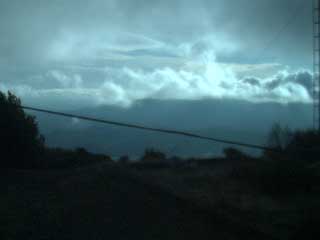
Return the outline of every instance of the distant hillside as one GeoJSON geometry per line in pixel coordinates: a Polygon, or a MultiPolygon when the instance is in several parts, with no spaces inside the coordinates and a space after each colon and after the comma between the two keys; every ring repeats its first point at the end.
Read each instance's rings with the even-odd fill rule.
{"type": "MultiPolygon", "coordinates": [[[[312,109],[310,105],[300,103],[284,105],[276,103],[252,103],[244,101],[208,100],[191,101],[173,100],[163,101],[150,99],[137,102],[129,108],[123,108],[111,106],[102,106],[91,108],[73,110],[73,113],[126,122],[147,125],[147,126],[186,130],[210,136],[248,142],[265,143],[265,138],[271,126],[275,121],[293,128],[307,128],[311,126],[312,109]]],[[[37,117],[42,131],[46,137],[48,144],[53,146],[70,147],[82,146],[96,152],[105,152],[115,156],[126,154],[134,156],[140,155],[146,147],[155,147],[170,154],[185,155],[194,155],[219,154],[224,146],[214,144],[203,141],[194,141],[190,139],[162,134],[158,134],[91,123],[55,117],[49,117],[38,113],[37,117]]]]}

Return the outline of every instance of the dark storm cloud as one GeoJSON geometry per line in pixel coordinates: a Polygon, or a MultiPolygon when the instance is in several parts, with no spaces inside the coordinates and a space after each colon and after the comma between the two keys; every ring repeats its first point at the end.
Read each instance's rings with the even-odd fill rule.
{"type": "Polygon", "coordinates": [[[260,86],[260,81],[257,79],[253,77],[248,77],[250,78],[246,78],[242,80],[244,83],[247,83],[253,86],[260,86]]]}
{"type": "Polygon", "coordinates": [[[264,87],[268,90],[273,90],[284,85],[292,83],[295,84],[299,85],[309,92],[309,93],[311,97],[313,85],[313,75],[308,71],[298,71],[294,73],[282,72],[278,74],[267,79],[261,79],[253,77],[248,77],[240,80],[243,82],[249,84],[253,86],[259,86],[264,85],[264,87]]]}
{"type": "Polygon", "coordinates": [[[279,75],[274,78],[268,82],[266,83],[265,87],[270,90],[273,90],[286,84],[291,83],[297,84],[305,88],[308,92],[311,98],[313,89],[313,82],[312,84],[313,77],[311,73],[306,71],[300,71],[293,74],[291,74],[279,75]]]}

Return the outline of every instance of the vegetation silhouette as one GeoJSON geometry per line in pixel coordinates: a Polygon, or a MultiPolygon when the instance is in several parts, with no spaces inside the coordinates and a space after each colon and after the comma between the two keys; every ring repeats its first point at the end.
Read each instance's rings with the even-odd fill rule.
{"type": "Polygon", "coordinates": [[[74,150],[70,149],[56,148],[50,148],[46,147],[44,156],[45,160],[41,166],[41,168],[48,169],[68,169],[72,168],[83,167],[94,164],[103,162],[105,163],[109,163],[113,162],[110,156],[102,154],[96,154],[88,152],[85,148],[78,148],[74,150]]]}
{"type": "Polygon", "coordinates": [[[118,159],[118,163],[124,165],[128,164],[130,161],[130,160],[129,156],[125,155],[123,156],[122,156],[118,159]]]}
{"type": "MultiPolygon", "coordinates": [[[[114,190],[106,187],[106,183],[110,184],[119,183],[114,189],[120,188],[120,193],[135,192],[127,186],[131,182],[138,184],[133,187],[140,189],[148,188],[150,192],[160,191],[158,197],[163,197],[163,191],[172,193],[182,199],[198,205],[212,201],[214,205],[208,205],[204,212],[210,217],[219,216],[227,222],[231,219],[227,216],[233,215],[231,220],[235,223],[230,229],[223,221],[222,226],[229,230],[239,226],[245,230],[250,221],[259,222],[265,224],[265,216],[276,216],[280,220],[284,219],[289,226],[297,226],[296,230],[289,231],[291,238],[285,239],[310,239],[319,232],[317,225],[320,219],[320,208],[312,202],[319,197],[320,185],[320,136],[318,132],[312,130],[294,131],[277,123],[272,127],[268,139],[268,147],[273,150],[264,151],[260,157],[252,157],[236,148],[226,148],[222,157],[184,159],[177,157],[168,157],[165,153],[151,148],[146,150],[139,161],[131,161],[129,156],[122,156],[116,164],[108,155],[90,153],[85,148],[79,147],[75,149],[50,148],[45,145],[45,139],[39,132],[35,117],[26,114],[21,107],[21,100],[9,92],[5,94],[0,92],[0,117],[1,137],[0,144],[1,164],[0,168],[27,168],[56,169],[55,173],[68,172],[74,172],[78,175],[82,171],[60,171],[58,170],[82,167],[89,179],[96,178],[100,190],[93,191],[91,179],[87,184],[88,192],[95,194],[96,199],[100,199],[105,189],[114,190]],[[285,210],[276,208],[267,201],[262,206],[255,202],[256,197],[263,197],[268,200],[279,199],[284,202],[294,201],[299,196],[296,208],[289,208],[290,212],[296,219],[290,217],[285,210]],[[113,166],[104,164],[105,169],[94,177],[94,168],[86,168],[90,164],[111,162],[113,166]],[[241,220],[234,221],[237,215],[241,220]],[[134,171],[129,171],[132,166],[134,171]],[[271,211],[266,210],[269,206],[271,211]]],[[[87,194],[82,189],[85,185],[79,183],[79,200],[87,194]]],[[[272,234],[278,234],[278,229],[271,225],[272,234]]],[[[85,182],[82,175],[74,178],[85,182]]],[[[137,198],[137,204],[141,201],[140,196],[134,194],[137,198]]],[[[242,231],[240,239],[244,239],[245,233],[242,231]]],[[[79,212],[79,219],[86,214],[79,212]]],[[[72,188],[68,188],[64,194],[74,188],[72,184],[72,188]]],[[[26,171],[32,175],[35,171],[26,171]]],[[[45,190],[51,186],[45,185],[45,190]]],[[[107,197],[113,197],[114,192],[107,197]]],[[[115,199],[123,199],[119,196],[115,199]]],[[[119,205],[121,209],[125,206],[119,205]]]]}
{"type": "Polygon", "coordinates": [[[229,147],[231,148],[225,148],[223,152],[224,152],[225,158],[229,159],[230,160],[245,160],[249,158],[250,157],[239,150],[235,148],[229,147]]]}
{"type": "Polygon", "coordinates": [[[10,92],[6,94],[0,92],[0,120],[1,138],[0,142],[1,168],[32,168],[38,165],[44,152],[44,137],[39,132],[35,117],[28,115],[20,108],[21,102],[19,98],[18,98],[10,92]]]}
{"type": "Polygon", "coordinates": [[[320,158],[319,160],[320,152],[320,136],[318,132],[313,130],[295,131],[290,130],[286,127],[275,126],[271,131],[269,139],[274,139],[273,143],[277,143],[273,147],[278,150],[282,150],[278,153],[275,152],[271,153],[267,151],[264,154],[265,159],[266,158],[268,165],[261,174],[261,178],[264,178],[264,186],[268,188],[271,192],[279,194],[287,194],[288,192],[303,193],[313,192],[313,189],[319,188],[319,169],[320,158]]]}
{"type": "Polygon", "coordinates": [[[28,169],[53,168],[64,168],[77,167],[101,161],[111,161],[110,157],[106,155],[89,153],[86,149],[80,147],[74,150],[69,150],[58,148],[50,148],[45,145],[45,138],[39,133],[38,124],[35,117],[27,114],[24,111],[21,107],[21,100],[9,91],[7,94],[0,92],[0,122],[1,136],[0,145],[1,163],[0,168],[28,169]]]}

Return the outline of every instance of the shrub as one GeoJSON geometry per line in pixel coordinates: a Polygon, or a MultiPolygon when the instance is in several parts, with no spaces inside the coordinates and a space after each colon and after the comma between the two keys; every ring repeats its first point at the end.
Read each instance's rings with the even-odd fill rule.
{"type": "Polygon", "coordinates": [[[110,156],[102,154],[96,154],[88,152],[85,148],[78,148],[74,150],[70,150],[58,148],[46,148],[45,155],[45,167],[51,169],[67,169],[87,166],[98,163],[112,163],[112,160],[110,156]]]}
{"type": "Polygon", "coordinates": [[[282,128],[280,125],[276,124],[272,129],[269,136],[269,147],[277,151],[264,151],[264,157],[267,162],[267,167],[262,168],[259,181],[265,189],[274,193],[283,194],[297,192],[309,192],[318,187],[319,176],[319,172],[316,166],[319,161],[320,149],[320,136],[318,132],[312,130],[298,131],[293,132],[287,128],[282,128]]]}
{"type": "Polygon", "coordinates": [[[162,162],[166,160],[166,155],[163,153],[159,151],[157,151],[153,149],[147,149],[144,154],[144,155],[141,160],[141,161],[146,162],[152,162],[150,163],[154,162],[154,163],[158,162],[162,162]]]}
{"type": "Polygon", "coordinates": [[[121,156],[118,161],[119,163],[125,165],[129,163],[130,161],[129,157],[125,155],[126,156],[121,156]]]}
{"type": "Polygon", "coordinates": [[[267,159],[276,160],[289,160],[291,165],[296,164],[302,166],[309,165],[318,161],[320,153],[320,134],[316,131],[312,130],[296,131],[292,131],[287,128],[283,128],[277,124],[271,129],[269,136],[268,147],[276,151],[265,151],[263,156],[267,159]]]}
{"type": "Polygon", "coordinates": [[[248,156],[239,150],[234,148],[227,148],[223,150],[225,157],[225,158],[229,160],[244,160],[249,158],[248,156]]]}

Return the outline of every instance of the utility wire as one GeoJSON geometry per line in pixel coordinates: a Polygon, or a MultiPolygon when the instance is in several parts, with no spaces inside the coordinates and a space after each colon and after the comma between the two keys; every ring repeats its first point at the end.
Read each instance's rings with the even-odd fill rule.
{"type": "Polygon", "coordinates": [[[272,47],[273,43],[279,39],[280,37],[286,30],[296,19],[300,12],[304,12],[306,6],[305,4],[309,2],[307,1],[301,1],[303,2],[299,4],[300,0],[297,0],[296,5],[297,3],[297,7],[293,9],[292,13],[290,15],[287,20],[282,26],[275,34],[266,44],[262,49],[260,52],[259,57],[257,57],[256,62],[259,62],[261,59],[261,55],[263,55],[266,51],[272,47]]]}
{"type": "Polygon", "coordinates": [[[48,114],[71,118],[75,118],[88,121],[101,123],[111,125],[122,127],[130,128],[147,131],[157,132],[174,135],[178,135],[186,137],[205,140],[220,143],[240,146],[243,147],[262,150],[269,151],[274,151],[278,152],[277,150],[265,146],[234,141],[229,140],[210,137],[200,135],[188,132],[176,130],[163,129],[150,127],[139,125],[108,120],[95,118],[86,116],[79,115],[67,113],[32,107],[26,106],[21,106],[22,109],[34,111],[48,114]]]}
{"type": "MultiPolygon", "coordinates": [[[[221,143],[240,146],[243,147],[255,149],[271,151],[278,152],[277,150],[265,146],[234,141],[204,136],[188,132],[176,130],[163,129],[150,127],[139,125],[120,122],[101,119],[73,114],[60,112],[44,109],[37,108],[26,106],[21,106],[22,109],[34,111],[43,113],[65,117],[74,118],[111,125],[136,129],[147,131],[158,132],[167,134],[184,136],[186,137],[199,139],[221,143]]],[[[261,51],[260,56],[271,47],[273,43],[277,40],[296,18],[299,12],[304,10],[305,6],[302,5],[306,2],[301,3],[303,4],[298,4],[297,8],[293,12],[285,23],[274,36],[266,45],[261,51]]],[[[299,2],[300,0],[296,1],[299,2]]]]}

